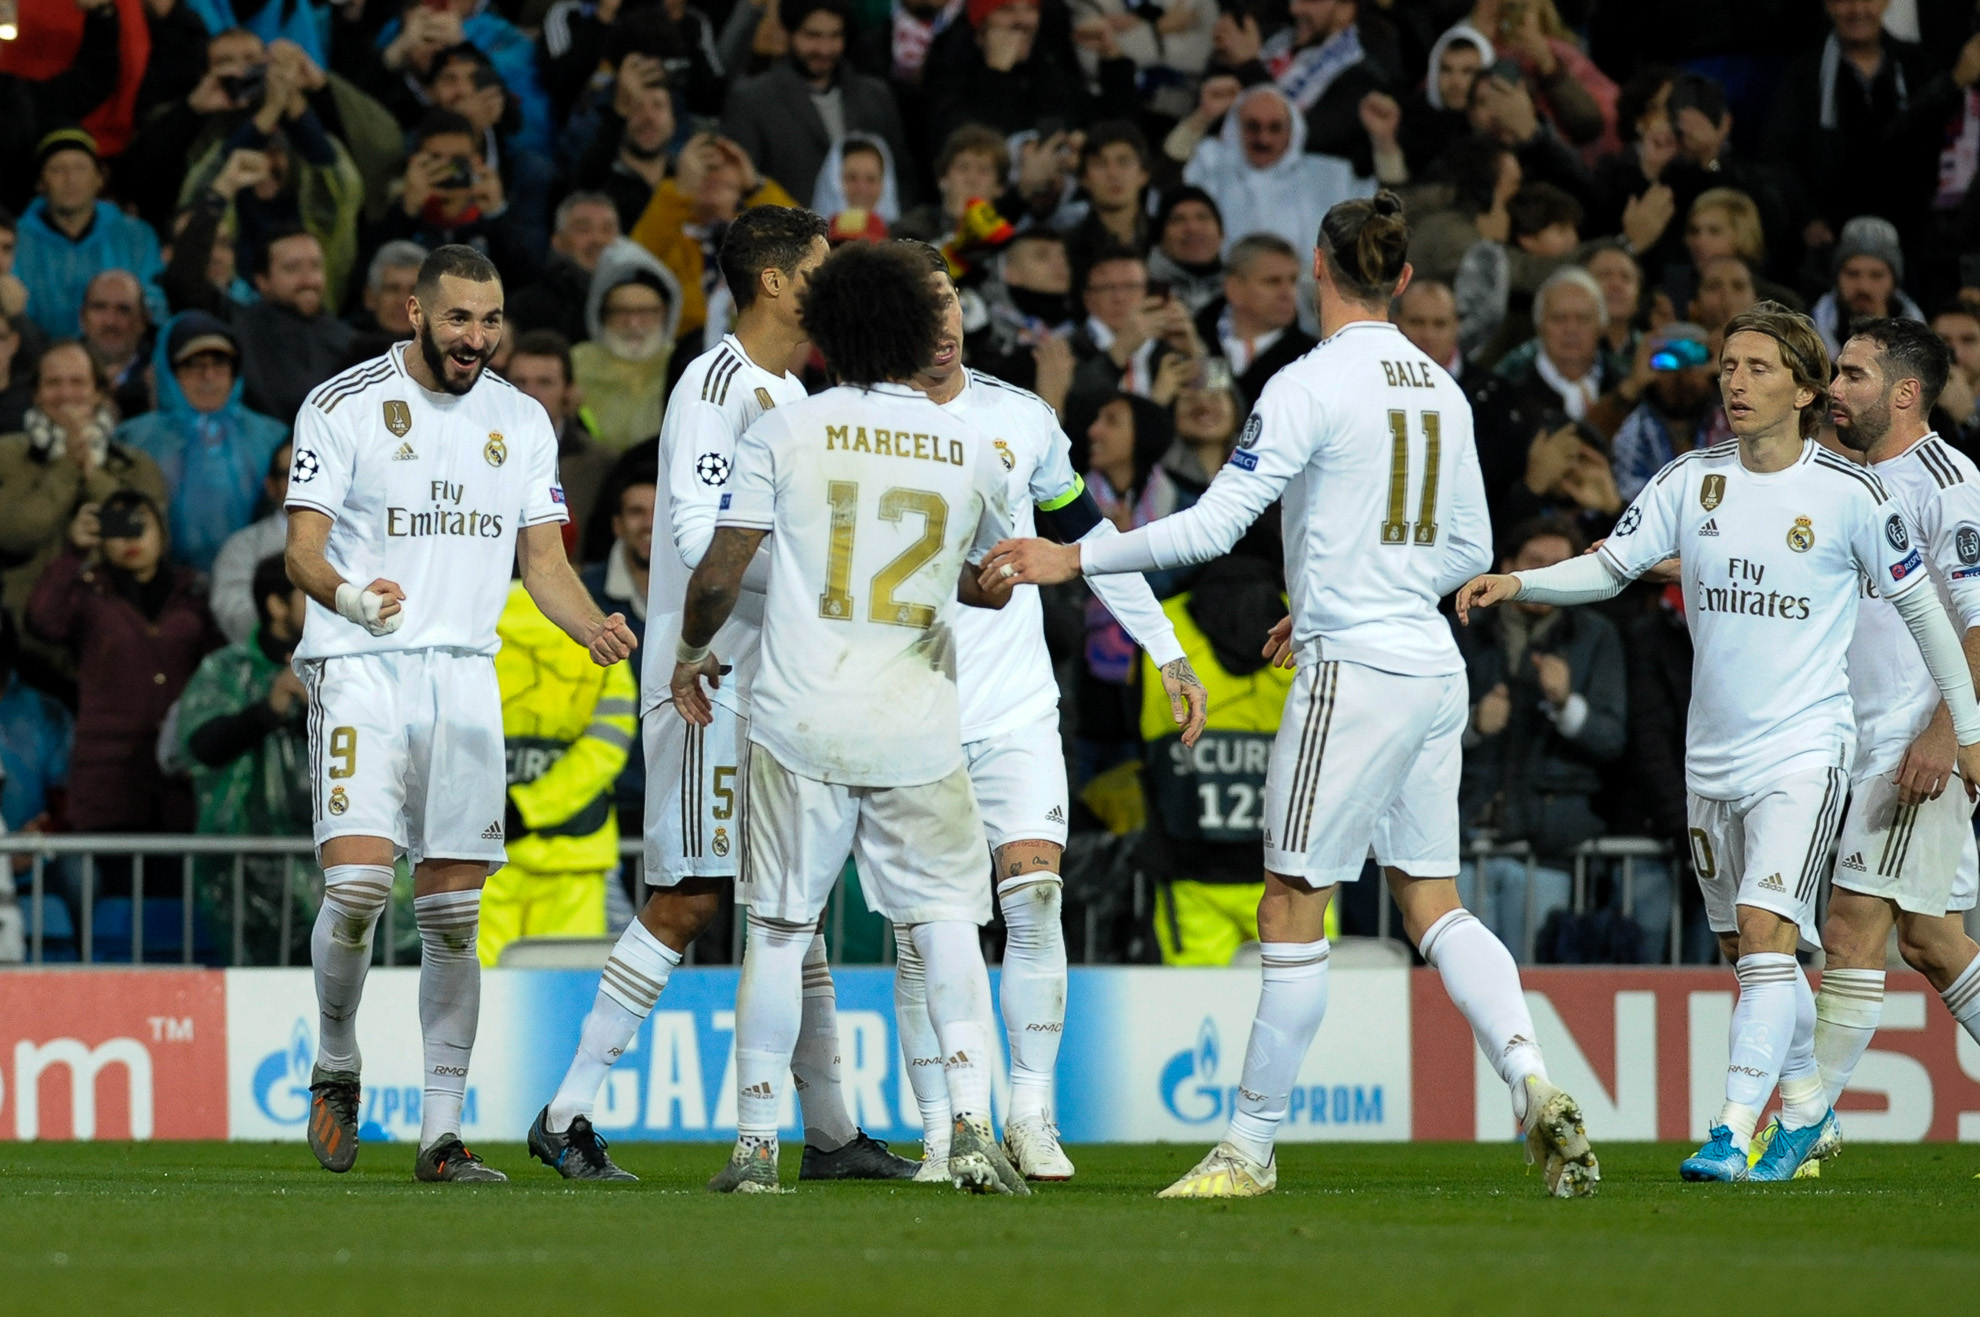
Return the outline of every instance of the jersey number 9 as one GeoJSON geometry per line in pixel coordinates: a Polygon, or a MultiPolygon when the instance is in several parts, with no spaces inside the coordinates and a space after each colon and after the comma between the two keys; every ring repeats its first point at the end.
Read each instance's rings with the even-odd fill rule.
{"type": "MultiPolygon", "coordinates": [[[[1408,416],[1398,408],[1387,413],[1392,447],[1387,514],[1381,528],[1381,543],[1385,545],[1405,545],[1411,542],[1410,525],[1407,518],[1409,450],[1408,416]]],[[[1438,533],[1436,512],[1441,450],[1440,418],[1437,412],[1422,412],[1420,416],[1425,446],[1425,467],[1413,540],[1419,546],[1434,546],[1438,533]]]]}
{"type": "MultiPolygon", "coordinates": [[[[896,601],[894,591],[940,552],[947,526],[948,508],[943,496],[929,491],[897,487],[887,489],[879,499],[878,516],[883,521],[898,523],[907,514],[918,514],[924,519],[921,537],[876,572],[870,581],[869,621],[924,630],[933,624],[937,612],[933,605],[896,601]]],[[[819,602],[819,616],[832,620],[851,621],[855,604],[851,589],[851,574],[859,507],[857,481],[829,481],[828,488],[831,524],[825,587],[819,602]]]]}

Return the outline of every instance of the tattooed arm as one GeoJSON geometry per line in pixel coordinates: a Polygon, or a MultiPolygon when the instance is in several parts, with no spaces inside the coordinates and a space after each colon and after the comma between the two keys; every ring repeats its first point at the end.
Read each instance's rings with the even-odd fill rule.
{"type": "Polygon", "coordinates": [[[1175,722],[1182,728],[1181,738],[1184,746],[1193,746],[1203,731],[1207,720],[1207,690],[1185,656],[1161,665],[1159,670],[1164,688],[1169,697],[1175,722]]]}
{"type": "Polygon", "coordinates": [[[735,607],[744,572],[768,531],[731,526],[719,526],[687,586],[677,660],[670,686],[677,712],[690,723],[706,726],[712,719],[712,708],[701,682],[704,677],[711,688],[719,688],[722,676],[728,669],[706,647],[735,607]]]}

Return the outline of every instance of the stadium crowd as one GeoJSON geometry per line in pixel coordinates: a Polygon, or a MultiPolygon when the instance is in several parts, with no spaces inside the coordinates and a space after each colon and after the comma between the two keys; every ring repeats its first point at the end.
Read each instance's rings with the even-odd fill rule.
{"type": "MultiPolygon", "coordinates": [[[[307,693],[288,667],[303,609],[282,568],[290,422],[312,387],[412,333],[405,303],[424,253],[445,242],[482,249],[503,273],[509,327],[494,367],[545,406],[559,434],[572,557],[603,608],[643,619],[655,492],[655,441],[672,379],[731,322],[714,252],[744,207],[804,204],[829,219],[833,243],[915,238],[939,246],[964,293],[967,361],[1057,408],[1090,490],[1124,530],[1191,504],[1225,461],[1265,381],[1315,344],[1311,243],[1328,206],[1386,185],[1405,197],[1415,277],[1393,311],[1404,332],[1468,390],[1503,563],[1530,569],[1582,552],[1671,457],[1729,436],[1714,380],[1722,326],[1762,297],[1810,311],[1833,351],[1858,316],[1928,319],[1957,358],[1934,421],[1948,442],[1980,454],[1980,5],[1950,0],[852,0],[23,0],[0,57],[0,813],[12,832],[308,834],[307,693]]],[[[1585,911],[1569,910],[1575,850],[1598,836],[1648,836],[1686,855],[1682,753],[1691,654],[1678,590],[1640,587],[1601,607],[1511,606],[1461,634],[1474,700],[1461,806],[1473,837],[1529,848],[1466,865],[1466,896],[1517,953],[1553,960],[1662,960],[1675,919],[1687,957],[1713,955],[1681,862],[1638,861],[1626,910],[1617,865],[1593,862],[1585,911]]],[[[1174,786],[1175,736],[1151,665],[1082,585],[1047,594],[1082,841],[1068,855],[1068,899],[1116,925],[1105,954],[1220,964],[1256,930],[1258,823],[1174,786]],[[1136,869],[1153,882],[1153,911],[1129,910],[1121,880],[1136,869]]],[[[601,934],[620,832],[637,837],[644,781],[625,710],[636,676],[586,676],[519,589],[502,624],[511,779],[509,901],[528,904],[528,881],[581,891],[601,934]]],[[[1284,607],[1280,547],[1269,517],[1228,559],[1151,580],[1212,692],[1211,726],[1271,732],[1285,688],[1259,652],[1284,607]]],[[[278,955],[282,870],[250,871],[250,955],[278,955]]],[[[1373,932],[1375,884],[1360,885],[1341,931],[1373,932]]],[[[207,913],[226,917],[217,871],[207,913]]],[[[822,387],[820,361],[791,364],[822,387]]]]}

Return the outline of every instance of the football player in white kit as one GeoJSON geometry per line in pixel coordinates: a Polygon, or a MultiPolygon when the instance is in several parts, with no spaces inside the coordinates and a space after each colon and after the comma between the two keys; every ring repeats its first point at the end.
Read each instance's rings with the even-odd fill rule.
{"type": "Polygon", "coordinates": [[[506,1180],[462,1145],[460,1118],[479,1010],[478,909],[485,877],[504,863],[505,789],[501,702],[492,660],[513,563],[541,610],[603,666],[629,658],[636,643],[622,615],[602,616],[567,561],[560,532],[567,513],[556,469],[557,440],[542,406],[484,368],[503,335],[503,289],[493,264],[473,248],[448,244],[426,257],[407,307],[417,337],[328,381],[308,396],[296,419],[286,555],[289,576],[311,599],[294,664],[308,689],[315,841],[326,882],[311,951],[321,1020],[308,1129],[311,1148],[326,1169],[345,1172],[357,1157],[360,1065],[355,1025],[376,922],[389,899],[398,854],[413,863],[416,918],[422,944],[419,998],[425,1077],[416,1177],[422,1181],[479,1182],[506,1180]]]}
{"type": "Polygon", "coordinates": [[[1549,1191],[1564,1196],[1590,1193],[1600,1175],[1574,1100],[1549,1082],[1514,963],[1505,946],[1458,902],[1458,776],[1469,711],[1463,663],[1437,601],[1491,561],[1490,529],[1467,399],[1455,381],[1389,323],[1387,308],[1411,277],[1400,200],[1387,192],[1332,207],[1322,224],[1313,263],[1324,341],[1268,383],[1231,459],[1196,506],[1123,535],[1060,548],[1034,539],[997,546],[984,575],[1045,583],[1086,575],[1171,568],[1225,554],[1257,515],[1283,494],[1286,570],[1293,610],[1274,638],[1289,642],[1300,670],[1268,765],[1264,895],[1259,906],[1263,984],[1227,1136],[1164,1197],[1243,1197],[1271,1192],[1278,1180],[1273,1141],[1326,1005],[1325,911],[1336,884],[1358,880],[1371,843],[1414,939],[1508,1087],[1532,1157],[1544,1158],[1549,1191]]]}
{"type": "MultiPolygon", "coordinates": [[[[1042,607],[1036,587],[1024,586],[1003,610],[963,609],[956,620],[963,748],[993,855],[997,899],[1008,929],[998,991],[1010,1060],[1011,1101],[1005,1119],[1004,1150],[1026,1179],[1060,1181],[1074,1175],[1054,1123],[1055,1071],[1066,1011],[1067,975],[1059,868],[1067,831],[1068,791],[1058,713],[1058,687],[1044,643],[1042,607]]],[[[1008,477],[1010,509],[1017,535],[1032,535],[1040,524],[1062,544],[1115,533],[1071,465],[1069,442],[1052,407],[1037,395],[962,365],[962,310],[945,260],[935,248],[919,243],[945,317],[933,360],[912,383],[932,400],[989,436],[1008,477]]],[[[918,1180],[944,1181],[950,1121],[936,1038],[926,1012],[920,960],[904,930],[898,938],[897,1017],[924,1126],[925,1154],[918,1180]]],[[[1186,744],[1194,744],[1202,729],[1206,694],[1144,578],[1131,575],[1092,581],[1095,593],[1158,665],[1186,744]]]]}
{"type": "Polygon", "coordinates": [[[901,245],[847,244],[812,274],[803,321],[840,386],[764,415],[744,435],[713,540],[689,583],[671,687],[677,712],[699,727],[713,716],[705,681],[719,693],[723,661],[709,648],[739,598],[744,572],[767,535],[771,560],[747,761],[744,867],[749,939],[735,1013],[739,1140],[709,1189],[720,1192],[777,1192],[777,1116],[797,1038],[805,947],[850,852],[869,905],[907,931],[922,959],[954,1116],[948,1170],[955,1184],[986,1192],[1028,1193],[991,1133],[989,1105],[994,1026],[977,929],[990,915],[984,832],[963,755],[955,674],[957,600],[1000,607],[1010,591],[984,592],[969,564],[1008,531],[1005,472],[988,439],[908,386],[931,355],[942,321],[921,256],[901,245]]]}
{"type": "Polygon", "coordinates": [[[1798,942],[1811,939],[1817,892],[1842,815],[1857,740],[1846,657],[1857,629],[1860,581],[1868,577],[1901,618],[1952,716],[1960,773],[1970,782],[1980,775],[1980,715],[1965,657],[1900,506],[1875,476],[1813,441],[1830,376],[1828,357],[1810,319],[1765,301],[1727,324],[1720,384],[1735,441],[1683,454],[1652,479],[1596,553],[1539,570],[1481,577],[1458,592],[1458,612],[1517,598],[1567,605],[1602,600],[1665,559],[1680,554],[1685,610],[1695,647],[1693,696],[1687,722],[1686,770],[1693,860],[1712,927],[1736,972],[1740,991],[1731,1022],[1725,1101],[1704,1146],[1680,1166],[1686,1181],[1788,1180],[1817,1142],[1833,1136],[1834,1115],[1815,1062],[1815,998],[1795,957],[1798,942]],[[1782,1124],[1750,1172],[1748,1155],[1757,1119],[1778,1081],[1782,1124]]]}
{"type": "MultiPolygon", "coordinates": [[[[738,309],[734,331],[687,366],[669,399],[660,436],[661,487],[656,507],[648,608],[650,644],[642,678],[643,739],[648,775],[644,873],[653,895],[611,952],[566,1077],[528,1134],[531,1153],[570,1179],[635,1180],[612,1161],[589,1119],[603,1078],[640,1029],[689,945],[708,927],[740,873],[750,683],[756,669],[767,555],[745,579],[744,591],[716,643],[733,670],[716,693],[712,722],[693,726],[666,708],[687,580],[714,535],[716,514],[727,496],[737,440],[759,416],[807,396],[786,365],[807,340],[797,309],[811,272],[828,253],[825,222],[807,210],[768,206],[748,209],[730,225],[718,259],[738,309]]],[[[917,1169],[853,1126],[840,1091],[836,1002],[823,937],[814,931],[805,960],[804,1018],[794,1063],[806,1134],[801,1178],[907,1178],[917,1169]]]]}
{"type": "MultiPolygon", "coordinates": [[[[1816,999],[1815,1056],[1830,1107],[1846,1086],[1882,1017],[1887,939],[1894,926],[1905,962],[1926,976],[1961,1026],[1980,1043],[1980,948],[1965,932],[1962,916],[1980,897],[1980,862],[1972,826],[1973,802],[1950,779],[1955,769],[1955,744],[1949,712],[1894,607],[1872,586],[1861,601],[1849,658],[1850,690],[1858,725],[1858,744],[1822,939],[1826,958],[1816,999]]],[[[1960,625],[1970,669],[1980,652],[1980,467],[1932,433],[1927,417],[1951,370],[1948,350],[1935,332],[1916,320],[1859,321],[1839,355],[1829,408],[1839,441],[1862,456],[1905,516],[1905,532],[1924,552],[1927,573],[1960,625]]],[[[1812,1174],[1840,1142],[1810,1148],[1802,1171],[1812,1174]]]]}

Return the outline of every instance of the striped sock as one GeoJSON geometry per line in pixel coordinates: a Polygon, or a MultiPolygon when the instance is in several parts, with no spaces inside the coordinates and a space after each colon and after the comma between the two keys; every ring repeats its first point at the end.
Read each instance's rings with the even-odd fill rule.
{"type": "Polygon", "coordinates": [[[1323,1020],[1327,1003],[1330,945],[1324,937],[1309,943],[1261,943],[1262,982],[1227,1138],[1255,1162],[1270,1162],[1278,1128],[1283,1123],[1302,1063],[1323,1020]]]}
{"type": "Polygon", "coordinates": [[[1502,941],[1470,912],[1460,908],[1441,917],[1425,931],[1420,949],[1426,961],[1437,970],[1450,999],[1470,1025],[1479,1047],[1508,1087],[1514,1118],[1523,1128],[1527,1113],[1527,1076],[1547,1074],[1515,961],[1502,941]]]}
{"type": "Polygon", "coordinates": [[[312,964],[319,1010],[318,1064],[322,1069],[357,1071],[362,1066],[354,1027],[364,984],[370,966],[374,926],[390,898],[394,877],[393,866],[343,865],[326,868],[324,898],[312,934],[312,964]]]}
{"type": "Polygon", "coordinates": [[[1828,1106],[1832,1107],[1846,1087],[1874,1035],[1883,1007],[1886,978],[1884,970],[1839,968],[1824,970],[1815,1002],[1817,1019],[1814,1035],[1814,1051],[1828,1106]]]}
{"type": "Polygon", "coordinates": [[[609,958],[592,1007],[583,1024],[578,1049],[549,1107],[545,1125],[553,1133],[565,1133],[575,1115],[591,1113],[607,1072],[629,1046],[656,1003],[681,955],[655,937],[637,918],[622,933],[609,958]]]}
{"type": "Polygon", "coordinates": [[[459,1134],[468,1071],[478,1026],[481,973],[476,947],[481,891],[475,890],[439,892],[415,898],[414,910],[422,944],[419,998],[425,1069],[420,1147],[429,1147],[445,1134],[459,1134]]]}
{"type": "Polygon", "coordinates": [[[841,1083],[841,1062],[835,986],[830,972],[828,950],[821,931],[813,933],[804,958],[800,1029],[790,1068],[798,1094],[807,1144],[824,1152],[832,1152],[854,1140],[858,1131],[846,1108],[841,1083]]]}
{"type": "Polygon", "coordinates": [[[1976,1042],[1980,1042],[1980,955],[1976,955],[1941,995],[1948,1009],[1955,1019],[1976,1042]]]}

